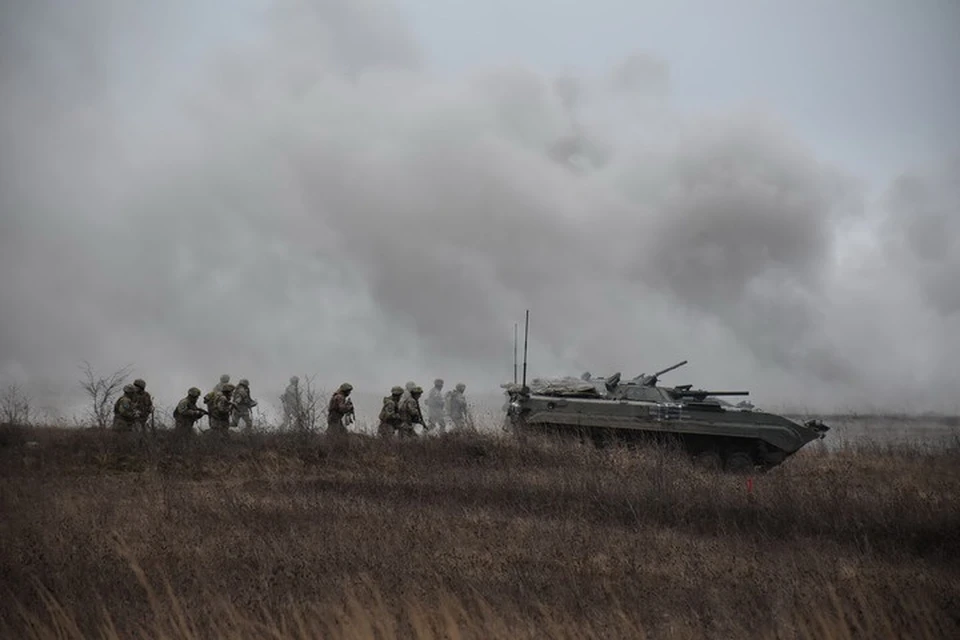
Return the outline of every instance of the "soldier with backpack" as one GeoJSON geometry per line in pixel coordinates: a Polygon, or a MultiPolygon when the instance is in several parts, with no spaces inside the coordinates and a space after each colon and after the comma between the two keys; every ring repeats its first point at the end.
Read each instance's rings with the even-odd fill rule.
{"type": "Polygon", "coordinates": [[[117,399],[114,405],[114,414],[112,427],[114,431],[123,432],[132,432],[140,415],[137,407],[135,395],[136,393],[136,387],[128,384],[123,387],[123,395],[117,399]]]}
{"type": "Polygon", "coordinates": [[[392,437],[400,427],[402,422],[402,418],[400,412],[400,404],[404,389],[399,386],[394,386],[391,390],[391,395],[384,398],[382,407],[379,417],[378,435],[384,439],[392,437]]]}
{"type": "Polygon", "coordinates": [[[188,391],[186,396],[180,401],[174,410],[173,415],[175,423],[175,435],[179,437],[188,437],[193,435],[193,427],[195,422],[208,413],[207,411],[198,407],[197,402],[201,393],[200,389],[192,386],[188,391]]]}

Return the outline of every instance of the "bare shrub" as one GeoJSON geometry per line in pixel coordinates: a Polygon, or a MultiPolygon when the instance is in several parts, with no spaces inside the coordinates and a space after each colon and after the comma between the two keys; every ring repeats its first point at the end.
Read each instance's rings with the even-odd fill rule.
{"type": "Polygon", "coordinates": [[[128,379],[132,365],[128,365],[106,376],[99,376],[88,362],[84,361],[80,366],[84,376],[80,381],[80,386],[88,395],[90,404],[85,418],[99,428],[103,429],[109,427],[113,414],[113,403],[128,379]]]}
{"type": "Polygon", "coordinates": [[[317,433],[321,428],[325,405],[323,399],[326,394],[323,389],[319,389],[313,384],[317,374],[310,376],[303,376],[298,387],[298,395],[294,409],[292,423],[284,423],[285,428],[301,433],[317,433]]]}
{"type": "Polygon", "coordinates": [[[0,422],[12,425],[23,426],[29,426],[31,422],[31,399],[23,390],[19,384],[14,383],[7,386],[0,398],[0,422]]]}

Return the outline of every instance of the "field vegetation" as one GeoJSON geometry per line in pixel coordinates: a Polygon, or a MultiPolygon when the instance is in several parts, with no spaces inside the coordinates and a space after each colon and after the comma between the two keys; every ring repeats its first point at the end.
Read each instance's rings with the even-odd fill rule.
{"type": "Polygon", "coordinates": [[[6,428],[0,429],[0,585],[0,635],[13,638],[218,638],[644,638],[960,638],[960,446],[935,449],[865,444],[834,449],[813,445],[771,472],[750,477],[697,469],[669,447],[603,448],[550,439],[518,441],[507,435],[444,436],[389,443],[359,435],[336,443],[314,434],[252,434],[221,442],[207,436],[179,444],[162,431],[148,438],[123,438],[102,429],[6,428]]]}

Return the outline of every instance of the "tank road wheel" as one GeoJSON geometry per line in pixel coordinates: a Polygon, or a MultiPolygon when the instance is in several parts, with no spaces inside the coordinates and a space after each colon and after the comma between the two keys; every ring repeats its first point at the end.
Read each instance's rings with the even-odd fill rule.
{"type": "Polygon", "coordinates": [[[725,467],[726,471],[734,473],[746,473],[754,470],[755,466],[755,462],[750,454],[744,451],[735,451],[729,453],[726,458],[725,467]]]}
{"type": "Polygon", "coordinates": [[[706,470],[718,470],[722,468],[722,461],[719,452],[713,449],[708,449],[699,453],[694,456],[694,463],[696,466],[706,470]]]}

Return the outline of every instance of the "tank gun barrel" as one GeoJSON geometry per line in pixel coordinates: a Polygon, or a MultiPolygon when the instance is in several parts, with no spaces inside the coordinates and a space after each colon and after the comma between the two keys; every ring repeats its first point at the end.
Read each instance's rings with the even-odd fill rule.
{"type": "Polygon", "coordinates": [[[689,361],[685,360],[649,375],[643,375],[639,376],[634,380],[639,380],[642,385],[649,386],[656,386],[659,380],[659,377],[664,374],[674,370],[686,364],[689,361]]]}
{"type": "Polygon", "coordinates": [[[745,396],[749,395],[749,391],[718,391],[684,388],[676,388],[672,390],[672,394],[679,397],[705,398],[708,396],[745,396]]]}
{"type": "Polygon", "coordinates": [[[660,376],[670,372],[681,367],[688,363],[688,359],[680,362],[661,370],[656,372],[652,374],[652,377],[657,378],[660,376]]]}

